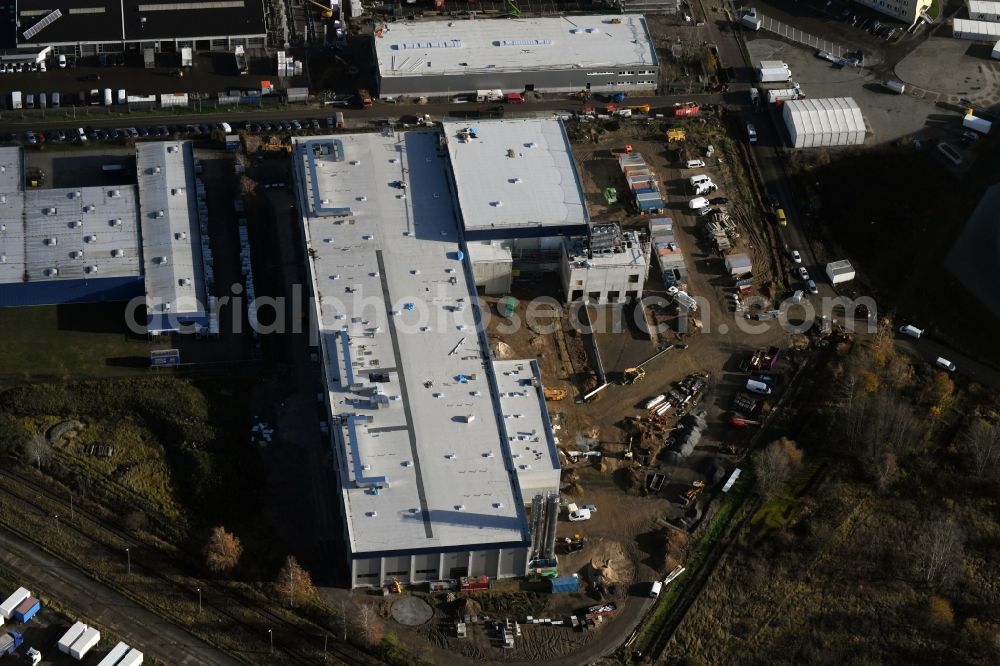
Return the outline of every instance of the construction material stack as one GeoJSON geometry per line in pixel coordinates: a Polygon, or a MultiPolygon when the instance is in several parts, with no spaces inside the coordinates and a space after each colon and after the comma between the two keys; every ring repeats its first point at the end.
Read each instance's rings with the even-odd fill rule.
{"type": "Polygon", "coordinates": [[[657,213],[665,208],[665,200],[660,192],[653,169],[648,166],[640,153],[628,153],[618,157],[619,164],[634,197],[636,205],[640,214],[657,213]]]}

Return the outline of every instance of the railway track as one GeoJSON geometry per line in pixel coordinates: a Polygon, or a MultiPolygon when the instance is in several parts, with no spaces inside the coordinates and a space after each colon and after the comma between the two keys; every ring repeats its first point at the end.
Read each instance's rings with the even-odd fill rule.
{"type": "MultiPolygon", "coordinates": [[[[316,633],[312,633],[260,605],[260,601],[206,581],[199,581],[203,594],[203,606],[250,634],[262,635],[265,629],[274,629],[274,651],[271,663],[316,664],[315,652],[299,646],[315,642],[326,633],[318,627],[316,633]],[[257,624],[241,617],[228,609],[234,607],[246,609],[261,620],[257,624]]],[[[179,596],[190,597],[192,592],[189,586],[181,585],[159,570],[142,563],[151,559],[171,566],[181,576],[189,565],[179,557],[173,558],[159,551],[153,551],[124,531],[107,523],[86,508],[73,507],[73,520],[59,519],[59,529],[71,531],[81,539],[117,558],[121,557],[121,550],[94,535],[100,533],[115,537],[136,555],[132,569],[177,592],[179,596]]],[[[20,505],[31,507],[41,516],[50,517],[65,509],[67,499],[48,489],[36,486],[23,490],[26,481],[8,470],[0,468],[0,497],[6,496],[20,505]]],[[[363,666],[379,663],[364,653],[334,641],[327,641],[325,651],[342,663],[363,666]]],[[[33,534],[19,526],[7,524],[6,528],[46,550],[52,551],[33,534]]],[[[94,576],[92,572],[81,569],[88,575],[141,603],[128,588],[94,576]]],[[[176,618],[143,604],[150,610],[187,630],[176,618]]],[[[246,663],[255,663],[238,653],[234,654],[219,645],[215,647],[246,663]]]]}

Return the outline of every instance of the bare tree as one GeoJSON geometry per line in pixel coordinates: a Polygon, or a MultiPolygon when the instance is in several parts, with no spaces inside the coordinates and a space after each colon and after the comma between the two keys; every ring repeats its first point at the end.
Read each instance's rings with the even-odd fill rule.
{"type": "Polygon", "coordinates": [[[872,473],[877,489],[879,493],[885,493],[899,478],[900,474],[896,456],[893,452],[886,452],[882,456],[873,466],[872,473]]]}
{"type": "Polygon", "coordinates": [[[1000,426],[978,419],[967,428],[960,441],[960,447],[969,459],[977,476],[981,478],[994,473],[1000,460],[1000,426]]]}
{"type": "Polygon", "coordinates": [[[294,556],[289,555],[278,575],[276,585],[279,596],[283,603],[287,602],[289,608],[308,603],[315,596],[315,590],[308,572],[301,567],[294,556]]]}
{"type": "MultiPolygon", "coordinates": [[[[769,444],[762,450],[753,455],[753,464],[758,492],[766,499],[773,499],[785,485],[790,475],[793,464],[786,447],[789,440],[779,440],[769,444]]],[[[795,443],[791,443],[793,449],[795,443]]]]}
{"type": "Polygon", "coordinates": [[[384,626],[381,619],[371,604],[362,604],[354,618],[355,629],[364,646],[368,648],[374,648],[381,644],[385,634],[384,626]]]}
{"type": "Polygon", "coordinates": [[[242,554],[242,546],[238,537],[226,531],[224,527],[218,526],[213,529],[204,551],[207,568],[214,573],[220,573],[232,570],[237,564],[242,554]]]}
{"type": "Polygon", "coordinates": [[[960,569],[964,550],[964,535],[960,527],[955,522],[942,520],[926,525],[914,541],[912,553],[914,571],[920,581],[932,588],[939,588],[954,580],[960,569]]]}

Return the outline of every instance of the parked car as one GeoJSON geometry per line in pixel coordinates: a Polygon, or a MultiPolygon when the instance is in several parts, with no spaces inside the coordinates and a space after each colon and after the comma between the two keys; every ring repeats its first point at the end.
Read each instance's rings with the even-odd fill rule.
{"type": "Polygon", "coordinates": [[[810,279],[806,281],[806,285],[809,293],[815,295],[819,293],[817,286],[814,280],[810,279]]]}
{"type": "Polygon", "coordinates": [[[793,262],[797,264],[801,264],[802,263],[802,259],[800,253],[796,250],[791,251],[791,255],[793,262]]]}
{"type": "Polygon", "coordinates": [[[37,145],[38,141],[37,135],[32,131],[27,131],[25,134],[25,138],[26,142],[30,145],[37,145]]]}
{"type": "Polygon", "coordinates": [[[693,160],[688,160],[686,163],[686,168],[688,169],[705,168],[705,162],[700,159],[695,159],[693,160]]]}
{"type": "Polygon", "coordinates": [[[942,357],[938,357],[935,362],[935,365],[950,372],[955,372],[957,369],[956,365],[952,362],[942,357]]]}
{"type": "Polygon", "coordinates": [[[806,281],[810,280],[809,274],[806,268],[800,265],[797,270],[799,275],[802,280],[806,281]]]}
{"type": "Polygon", "coordinates": [[[568,518],[571,522],[575,522],[589,520],[591,517],[591,511],[587,509],[581,508],[576,510],[569,513],[568,518]]]}

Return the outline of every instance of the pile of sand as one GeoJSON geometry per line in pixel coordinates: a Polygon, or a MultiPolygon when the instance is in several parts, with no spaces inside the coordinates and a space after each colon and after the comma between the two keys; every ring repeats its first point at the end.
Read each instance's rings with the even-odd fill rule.
{"type": "Polygon", "coordinates": [[[595,585],[610,585],[631,580],[632,574],[632,563],[626,555],[622,545],[618,542],[601,539],[590,544],[590,551],[591,559],[585,575],[588,580],[595,585]]]}

